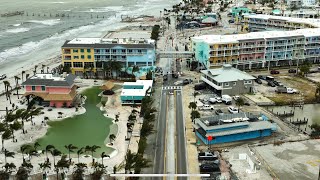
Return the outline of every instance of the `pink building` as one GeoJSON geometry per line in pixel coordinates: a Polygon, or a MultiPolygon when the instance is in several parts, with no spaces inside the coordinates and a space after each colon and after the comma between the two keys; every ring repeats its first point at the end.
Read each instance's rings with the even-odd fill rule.
{"type": "Polygon", "coordinates": [[[77,96],[77,92],[76,91],[77,87],[74,83],[76,76],[71,74],[63,76],[55,76],[51,74],[36,74],[21,84],[25,87],[26,92],[25,92],[24,96],[30,96],[38,99],[41,103],[50,105],[52,107],[69,107],[74,105],[73,103],[77,96]]]}

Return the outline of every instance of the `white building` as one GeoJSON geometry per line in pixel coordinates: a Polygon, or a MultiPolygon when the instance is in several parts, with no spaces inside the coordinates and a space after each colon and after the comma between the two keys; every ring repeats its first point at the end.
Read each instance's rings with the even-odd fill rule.
{"type": "Polygon", "coordinates": [[[138,80],[135,82],[126,82],[123,84],[123,88],[122,90],[120,100],[121,98],[121,102],[124,106],[124,104],[141,104],[142,99],[147,95],[147,97],[152,90],[153,80],[138,80]]]}

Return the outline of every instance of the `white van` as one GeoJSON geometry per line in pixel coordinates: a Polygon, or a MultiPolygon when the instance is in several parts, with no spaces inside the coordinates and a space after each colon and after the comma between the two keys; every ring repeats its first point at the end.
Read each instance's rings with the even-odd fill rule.
{"type": "Polygon", "coordinates": [[[228,95],[222,95],[222,98],[221,98],[224,103],[228,105],[232,104],[232,97],[228,95]]]}

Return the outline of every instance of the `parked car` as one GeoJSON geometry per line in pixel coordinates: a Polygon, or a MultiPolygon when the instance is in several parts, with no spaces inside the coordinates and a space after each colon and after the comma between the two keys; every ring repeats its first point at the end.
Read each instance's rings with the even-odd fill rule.
{"type": "Polygon", "coordinates": [[[206,104],[204,104],[204,105],[199,107],[199,110],[214,110],[214,106],[206,104]]]}
{"type": "Polygon", "coordinates": [[[262,75],[258,75],[258,78],[264,80],[266,80],[266,76],[262,75]]]}
{"type": "Polygon", "coordinates": [[[238,108],[231,106],[229,106],[228,109],[229,112],[233,114],[239,113],[239,112],[238,108]]]}
{"type": "Polygon", "coordinates": [[[280,72],[276,70],[272,70],[271,69],[270,74],[279,74],[280,72]]]}
{"type": "Polygon", "coordinates": [[[219,172],[220,170],[219,165],[215,164],[201,164],[200,167],[200,172],[202,173],[206,173],[219,172]]]}
{"type": "Polygon", "coordinates": [[[235,101],[239,99],[241,97],[237,95],[236,95],[234,96],[233,97],[233,98],[235,101]]]}
{"type": "Polygon", "coordinates": [[[164,81],[167,81],[168,80],[168,76],[166,75],[164,75],[163,78],[164,81]]]}
{"type": "Polygon", "coordinates": [[[216,115],[224,115],[223,111],[221,109],[217,109],[215,112],[216,115]]]}
{"type": "Polygon", "coordinates": [[[227,105],[228,105],[232,104],[232,100],[231,96],[227,95],[222,95],[222,99],[221,97],[222,101],[223,102],[227,105]]]}
{"type": "Polygon", "coordinates": [[[288,73],[296,73],[297,72],[296,69],[290,69],[289,68],[288,73]]]}
{"type": "Polygon", "coordinates": [[[7,77],[6,74],[2,74],[0,77],[0,80],[2,80],[6,78],[7,77]]]}
{"type": "Polygon", "coordinates": [[[173,91],[169,91],[168,94],[170,95],[174,95],[174,92],[173,91]]]}
{"type": "Polygon", "coordinates": [[[227,21],[231,24],[235,22],[233,21],[235,20],[231,19],[227,21]]]}
{"type": "Polygon", "coordinates": [[[183,82],[184,85],[192,83],[192,80],[190,79],[184,79],[183,82]]]}
{"type": "Polygon", "coordinates": [[[294,94],[299,93],[298,90],[292,88],[282,87],[284,86],[280,86],[276,88],[275,92],[280,93],[294,94]]]}
{"type": "Polygon", "coordinates": [[[217,99],[215,98],[209,98],[209,102],[212,104],[213,104],[217,103],[217,99]]]}
{"type": "Polygon", "coordinates": [[[213,154],[209,152],[201,152],[203,153],[198,153],[198,160],[206,160],[213,161],[218,159],[217,155],[213,154]]]}
{"type": "Polygon", "coordinates": [[[206,88],[206,84],[204,83],[198,83],[200,84],[196,84],[194,87],[195,90],[202,90],[206,88]]]}
{"type": "Polygon", "coordinates": [[[255,81],[256,83],[261,84],[262,84],[262,81],[258,78],[256,78],[255,81]]]}
{"type": "Polygon", "coordinates": [[[276,85],[272,82],[274,81],[268,81],[268,86],[275,87],[276,85]]]}
{"type": "Polygon", "coordinates": [[[268,81],[274,81],[276,79],[272,76],[266,76],[265,80],[268,81]]]}
{"type": "Polygon", "coordinates": [[[249,106],[250,106],[250,104],[247,100],[246,102],[245,100],[244,105],[249,106]]]}

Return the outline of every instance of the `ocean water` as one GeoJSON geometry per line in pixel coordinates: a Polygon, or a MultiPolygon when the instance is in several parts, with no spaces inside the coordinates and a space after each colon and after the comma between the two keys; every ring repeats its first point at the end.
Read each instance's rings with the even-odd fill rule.
{"type": "Polygon", "coordinates": [[[60,54],[60,48],[65,40],[77,37],[99,37],[103,35],[108,31],[117,29],[129,25],[125,23],[120,23],[121,15],[150,15],[159,16],[159,10],[170,7],[180,0],[55,0],[0,0],[0,14],[17,11],[24,11],[24,15],[8,17],[0,17],[0,74],[8,72],[8,68],[13,68],[18,71],[26,65],[35,64],[39,61],[60,54]]]}

